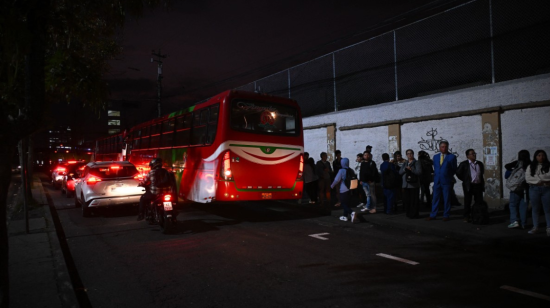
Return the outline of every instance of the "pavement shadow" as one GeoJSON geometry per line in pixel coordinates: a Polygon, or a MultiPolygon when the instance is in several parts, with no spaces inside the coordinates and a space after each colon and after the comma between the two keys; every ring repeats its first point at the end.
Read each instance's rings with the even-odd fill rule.
{"type": "MultiPolygon", "coordinates": [[[[178,223],[174,227],[172,231],[168,235],[196,234],[215,231],[219,231],[220,227],[227,226],[236,225],[241,223],[241,221],[235,220],[204,219],[193,219],[189,220],[178,220],[178,223]]],[[[156,229],[160,231],[160,227],[156,229]]]]}
{"type": "Polygon", "coordinates": [[[256,222],[268,222],[294,220],[308,219],[321,217],[331,213],[326,205],[311,204],[299,204],[294,200],[291,201],[264,201],[260,202],[256,201],[248,201],[236,203],[218,203],[200,204],[196,203],[191,205],[193,209],[205,212],[209,214],[237,221],[256,222]]]}

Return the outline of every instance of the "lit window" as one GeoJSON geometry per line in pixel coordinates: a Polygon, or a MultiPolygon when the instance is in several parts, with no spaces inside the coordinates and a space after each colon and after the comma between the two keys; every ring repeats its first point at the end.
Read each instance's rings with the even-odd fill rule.
{"type": "Polygon", "coordinates": [[[108,112],[108,116],[113,117],[120,117],[120,111],[110,110],[108,112]]]}
{"type": "Polygon", "coordinates": [[[120,126],[120,120],[108,120],[108,125],[111,126],[120,126]]]}
{"type": "Polygon", "coordinates": [[[108,132],[110,134],[115,134],[120,132],[120,129],[109,129],[108,132]]]}

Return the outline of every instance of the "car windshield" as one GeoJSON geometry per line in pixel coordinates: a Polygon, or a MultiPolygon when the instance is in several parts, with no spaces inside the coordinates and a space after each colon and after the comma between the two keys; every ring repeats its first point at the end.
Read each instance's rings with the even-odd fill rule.
{"type": "Polygon", "coordinates": [[[236,130],[244,131],[252,133],[275,135],[290,135],[295,136],[298,132],[298,114],[296,109],[290,106],[270,102],[246,100],[242,99],[236,99],[232,101],[231,110],[231,127],[236,130]]]}
{"type": "Polygon", "coordinates": [[[118,165],[115,164],[111,165],[96,166],[92,167],[89,172],[92,175],[97,176],[104,179],[124,177],[130,177],[135,175],[138,173],[136,168],[132,165],[133,166],[127,165],[118,165]]]}

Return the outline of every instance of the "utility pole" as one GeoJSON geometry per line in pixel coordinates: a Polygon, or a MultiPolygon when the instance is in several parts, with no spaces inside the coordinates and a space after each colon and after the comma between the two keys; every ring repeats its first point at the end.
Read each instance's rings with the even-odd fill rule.
{"type": "Polygon", "coordinates": [[[162,59],[166,58],[167,56],[168,55],[163,55],[161,54],[161,50],[159,49],[158,53],[155,53],[155,50],[152,50],[152,55],[157,57],[156,61],[152,56],[151,61],[151,63],[156,62],[158,63],[158,68],[157,85],[157,89],[158,109],[158,117],[162,116],[161,115],[161,106],[162,80],[163,79],[162,72],[162,63],[163,65],[162,59]]]}

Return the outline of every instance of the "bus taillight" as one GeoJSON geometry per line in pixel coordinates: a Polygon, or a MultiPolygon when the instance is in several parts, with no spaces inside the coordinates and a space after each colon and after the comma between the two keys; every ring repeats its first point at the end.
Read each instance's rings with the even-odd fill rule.
{"type": "Polygon", "coordinates": [[[221,173],[225,180],[232,180],[232,176],[230,164],[230,151],[226,151],[224,155],[223,160],[221,173]]]}
{"type": "Polygon", "coordinates": [[[301,154],[300,157],[299,171],[297,176],[297,180],[301,180],[303,175],[304,159],[303,154],[301,154]]]}

